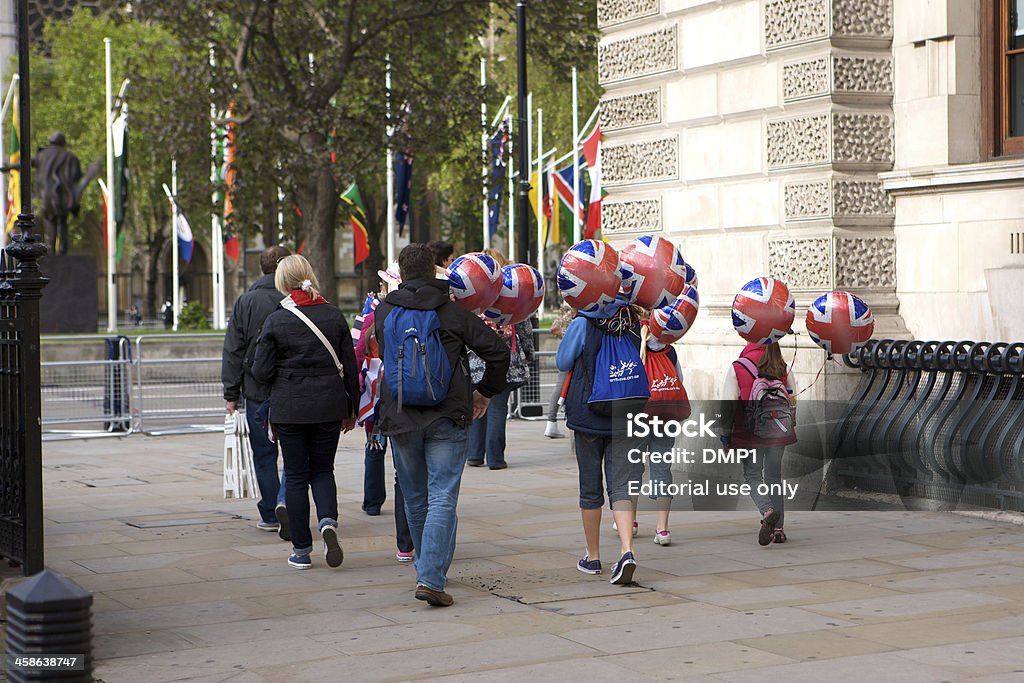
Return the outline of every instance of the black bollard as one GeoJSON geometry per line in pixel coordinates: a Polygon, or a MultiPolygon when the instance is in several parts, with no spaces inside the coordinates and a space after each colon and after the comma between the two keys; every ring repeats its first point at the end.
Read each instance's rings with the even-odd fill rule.
{"type": "Polygon", "coordinates": [[[47,568],[36,575],[21,582],[6,592],[7,640],[7,670],[10,681],[92,681],[91,607],[93,602],[93,595],[68,579],[47,568]]]}

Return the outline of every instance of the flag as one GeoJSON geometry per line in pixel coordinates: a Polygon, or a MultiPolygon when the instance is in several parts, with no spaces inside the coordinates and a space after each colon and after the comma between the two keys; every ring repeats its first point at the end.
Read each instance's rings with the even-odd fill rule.
{"type": "Polygon", "coordinates": [[[587,213],[586,225],[583,235],[584,239],[590,239],[599,233],[601,225],[601,204],[604,194],[601,182],[601,140],[602,136],[599,121],[591,133],[583,142],[583,152],[586,160],[590,184],[589,207],[587,213]]]}
{"type": "MultiPolygon", "coordinates": [[[[108,189],[105,184],[101,179],[97,179],[101,191],[103,218],[102,229],[103,233],[104,249],[105,252],[109,250],[108,236],[109,216],[109,194],[108,189]]],[[[124,231],[117,231],[115,241],[115,260],[120,261],[123,249],[124,235],[124,231]]]]}
{"type": "Polygon", "coordinates": [[[413,157],[409,152],[395,152],[395,219],[398,226],[398,234],[402,235],[408,217],[411,194],[412,171],[413,157]]]}
{"type": "Polygon", "coordinates": [[[190,262],[192,255],[194,242],[191,228],[184,214],[179,208],[177,216],[176,235],[179,242],[179,250],[182,258],[186,264],[190,262]]]}
{"type": "Polygon", "coordinates": [[[117,240],[116,246],[117,252],[115,258],[120,259],[120,246],[122,242],[122,231],[125,219],[127,206],[129,170],[128,149],[128,113],[127,104],[122,104],[120,111],[111,125],[111,134],[114,151],[114,185],[112,189],[112,199],[114,206],[114,217],[117,240]]]}
{"type": "Polygon", "coordinates": [[[20,172],[20,142],[19,138],[18,97],[16,92],[12,104],[12,127],[9,148],[9,155],[8,164],[10,168],[8,179],[8,200],[5,231],[10,234],[16,222],[18,215],[21,211],[20,172]]]}
{"type": "MultiPolygon", "coordinates": [[[[226,139],[224,144],[222,176],[226,186],[224,210],[224,249],[227,256],[236,262],[240,259],[241,251],[239,240],[233,229],[233,200],[232,195],[236,171],[235,167],[236,141],[235,124],[232,120],[227,124],[226,139]]],[[[229,119],[232,111],[229,107],[229,119]]]]}
{"type": "Polygon", "coordinates": [[[353,182],[339,198],[351,206],[349,219],[352,227],[355,251],[354,265],[358,265],[369,257],[370,251],[369,239],[366,224],[367,217],[366,212],[357,183],[353,182]]]}
{"type": "MultiPolygon", "coordinates": [[[[544,181],[547,185],[547,191],[544,200],[544,207],[548,228],[546,238],[546,245],[558,247],[561,242],[561,213],[559,209],[560,201],[556,198],[557,192],[555,185],[555,172],[553,164],[549,164],[545,172],[544,181]]],[[[571,216],[571,213],[565,215],[571,216]]]]}
{"type": "Polygon", "coordinates": [[[488,219],[489,233],[492,237],[497,234],[500,214],[501,201],[505,187],[505,178],[507,165],[506,158],[508,150],[509,130],[507,121],[502,121],[495,133],[490,140],[490,161],[491,167],[490,186],[488,196],[488,219]]]}
{"type": "MultiPolygon", "coordinates": [[[[572,218],[574,201],[573,178],[576,167],[571,164],[566,167],[553,173],[555,192],[559,205],[560,221],[568,234],[575,235],[572,218]]],[[[575,194],[580,197],[578,219],[582,223],[584,216],[584,208],[582,200],[584,193],[584,184],[583,173],[577,179],[575,194]]],[[[584,161],[581,157],[579,166],[582,166],[584,161]]]]}

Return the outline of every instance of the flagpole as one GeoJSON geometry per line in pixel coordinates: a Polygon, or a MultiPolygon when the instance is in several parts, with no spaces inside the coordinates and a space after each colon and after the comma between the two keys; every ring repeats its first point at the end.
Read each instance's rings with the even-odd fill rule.
{"type": "Polygon", "coordinates": [[[514,178],[515,174],[514,165],[514,143],[512,133],[512,121],[510,113],[507,119],[508,132],[509,130],[507,154],[508,152],[508,176],[507,180],[508,194],[508,220],[507,233],[506,256],[510,261],[514,261],[515,251],[515,185],[514,178]]]}
{"type": "Polygon", "coordinates": [[[171,233],[172,249],[172,330],[177,331],[181,307],[179,285],[179,248],[178,231],[179,213],[177,201],[177,183],[176,160],[172,159],[171,172],[172,187],[171,191],[172,207],[172,229],[171,233]]]}
{"type": "MultiPolygon", "coordinates": [[[[219,200],[217,189],[217,106],[213,99],[213,88],[210,89],[210,184],[213,188],[211,199],[212,208],[210,212],[210,271],[213,288],[213,330],[220,330],[224,329],[223,320],[223,287],[218,256],[224,249],[223,243],[220,239],[220,217],[217,213],[217,207],[219,200]]],[[[217,65],[216,57],[213,51],[213,45],[210,45],[210,66],[211,72],[217,65]]]]}
{"type": "Polygon", "coordinates": [[[579,192],[579,165],[578,161],[579,151],[579,138],[580,132],[579,128],[578,105],[577,72],[577,67],[572,67],[572,116],[573,134],[572,157],[573,174],[572,179],[573,185],[572,189],[573,197],[573,237],[574,243],[581,241],[582,234],[579,218],[580,203],[579,192]]]}
{"type": "Polygon", "coordinates": [[[480,83],[482,92],[481,99],[481,125],[482,177],[481,181],[482,193],[482,242],[484,250],[490,248],[490,238],[488,220],[488,190],[487,186],[488,170],[488,138],[486,92],[486,59],[480,58],[480,83]]]}
{"type": "MultiPolygon", "coordinates": [[[[0,252],[4,249],[7,243],[7,200],[9,171],[3,173],[2,185],[0,184],[0,218],[4,224],[0,231],[0,252]]],[[[13,98],[14,89],[19,79],[19,75],[14,73],[0,112],[0,155],[7,155],[4,137],[4,130],[7,113],[13,98]]],[[[4,162],[9,164],[9,158],[4,162]]]]}
{"type": "MultiPolygon", "coordinates": [[[[525,178],[528,186],[533,166],[533,101],[531,91],[526,98],[526,118],[525,135],[527,146],[525,152],[526,162],[521,173],[521,178],[525,178]]],[[[514,260],[524,263],[529,263],[530,256],[528,248],[520,251],[518,243],[513,251],[522,257],[514,260]]],[[[527,218],[518,217],[522,222],[520,227],[524,236],[529,234],[528,208],[526,208],[527,218]]],[[[528,191],[525,200],[520,193],[519,199],[525,208],[529,206],[528,191]]],[[[529,242],[528,236],[524,241],[521,234],[521,241],[529,242]]],[[[524,118],[520,117],[520,126],[524,118]]]]}
{"type": "MultiPolygon", "coordinates": [[[[544,258],[545,254],[544,233],[544,200],[545,194],[544,190],[543,161],[543,109],[537,109],[537,181],[538,185],[537,190],[537,269],[544,278],[544,258]]],[[[544,296],[542,296],[539,308],[539,316],[544,317],[544,296]]]]}
{"type": "MultiPolygon", "coordinates": [[[[114,199],[112,195],[107,203],[107,332],[113,332],[117,331],[116,268],[115,256],[116,244],[116,230],[114,212],[114,199]]],[[[112,127],[113,119],[112,71],[111,38],[104,38],[105,60],[106,142],[106,164],[107,186],[112,194],[114,186],[114,171],[112,127]]]]}
{"type": "Polygon", "coordinates": [[[387,263],[385,268],[389,267],[395,260],[396,237],[394,227],[395,213],[394,184],[395,180],[394,173],[394,161],[391,148],[391,138],[393,134],[393,127],[391,123],[391,72],[390,55],[388,55],[385,78],[386,98],[386,113],[388,122],[387,131],[386,163],[387,187],[386,231],[387,241],[387,263]]]}

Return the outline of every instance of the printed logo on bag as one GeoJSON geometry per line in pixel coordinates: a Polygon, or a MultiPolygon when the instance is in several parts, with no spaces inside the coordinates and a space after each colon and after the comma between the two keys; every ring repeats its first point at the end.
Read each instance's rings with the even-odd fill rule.
{"type": "Polygon", "coordinates": [[[680,386],[678,378],[673,376],[666,375],[661,378],[652,380],[650,386],[651,392],[674,391],[680,386]]]}
{"type": "Polygon", "coordinates": [[[621,360],[619,364],[610,366],[609,375],[609,381],[628,381],[637,379],[640,375],[636,371],[639,366],[639,364],[631,360],[621,360]]]}
{"type": "Polygon", "coordinates": [[[415,327],[410,327],[405,330],[404,334],[408,335],[408,334],[412,333],[413,334],[418,334],[418,329],[415,327]]]}

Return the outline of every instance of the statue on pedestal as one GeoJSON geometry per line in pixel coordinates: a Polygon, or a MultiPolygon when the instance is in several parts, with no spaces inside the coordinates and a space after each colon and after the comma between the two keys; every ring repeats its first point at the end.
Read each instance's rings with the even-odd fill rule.
{"type": "Polygon", "coordinates": [[[66,255],[69,247],[68,224],[68,214],[77,216],[80,208],[80,198],[86,186],[99,174],[100,160],[94,161],[83,174],[78,157],[66,148],[66,141],[62,132],[56,132],[50,137],[48,146],[39,150],[31,163],[37,170],[35,177],[37,195],[42,201],[40,216],[45,227],[46,241],[51,254],[61,256],[66,255]]]}

